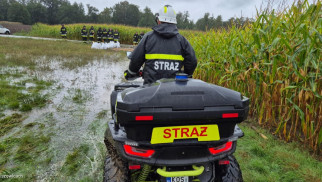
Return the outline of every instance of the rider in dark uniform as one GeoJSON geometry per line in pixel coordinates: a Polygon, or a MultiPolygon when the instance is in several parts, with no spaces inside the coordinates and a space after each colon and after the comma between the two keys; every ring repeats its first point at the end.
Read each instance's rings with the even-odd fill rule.
{"type": "Polygon", "coordinates": [[[129,68],[124,74],[126,79],[136,76],[141,68],[144,64],[143,73],[144,84],[152,83],[162,78],[174,78],[177,72],[181,72],[192,75],[197,65],[197,61],[194,50],[188,41],[183,36],[179,34],[176,24],[176,16],[174,11],[171,6],[167,5],[159,12],[156,18],[158,25],[152,28],[154,30],[147,33],[132,53],[130,57],[131,61],[130,60],[129,68]],[[167,12],[162,10],[167,9],[167,12]]]}

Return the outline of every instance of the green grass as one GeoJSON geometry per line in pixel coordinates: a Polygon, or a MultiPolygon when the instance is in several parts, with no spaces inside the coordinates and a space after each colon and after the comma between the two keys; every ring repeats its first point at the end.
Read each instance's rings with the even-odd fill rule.
{"type": "Polygon", "coordinates": [[[0,175],[7,175],[16,174],[23,175],[23,178],[16,179],[12,178],[5,181],[32,181],[36,180],[36,174],[39,167],[44,164],[48,164],[50,161],[47,156],[44,160],[40,160],[42,155],[47,155],[49,144],[50,138],[50,134],[46,134],[46,135],[39,131],[34,131],[32,132],[28,129],[24,129],[23,132],[24,134],[20,137],[11,137],[7,138],[0,142],[0,175]]]}
{"type": "Polygon", "coordinates": [[[101,119],[107,116],[108,114],[108,110],[103,110],[98,113],[97,114],[96,118],[99,119],[101,119]]]}
{"type": "Polygon", "coordinates": [[[252,182],[291,182],[296,181],[300,182],[303,181],[318,182],[322,181],[322,163],[311,156],[307,149],[300,149],[304,147],[296,143],[287,143],[278,139],[265,130],[258,127],[257,131],[251,128],[252,124],[248,123],[239,125],[246,135],[238,141],[237,149],[235,155],[240,164],[245,182],[252,182]],[[267,139],[263,138],[260,134],[266,135],[267,139]]]}
{"type": "Polygon", "coordinates": [[[78,171],[85,161],[85,157],[87,154],[89,150],[89,146],[84,144],[79,147],[75,149],[74,150],[74,151],[68,154],[66,158],[65,162],[62,168],[63,173],[65,173],[69,175],[70,176],[74,174],[78,171]]]}
{"type": "Polygon", "coordinates": [[[14,157],[15,160],[21,162],[25,163],[26,162],[32,162],[33,158],[48,148],[45,146],[41,146],[42,144],[46,144],[50,141],[50,137],[48,136],[43,135],[35,136],[36,135],[29,133],[31,134],[26,135],[21,138],[20,145],[14,157]]]}
{"type": "Polygon", "coordinates": [[[73,102],[79,104],[80,104],[86,101],[86,97],[84,93],[83,94],[82,90],[78,89],[76,89],[74,95],[72,97],[73,102]]]}
{"type": "Polygon", "coordinates": [[[37,65],[36,58],[43,58],[45,55],[48,59],[53,57],[60,60],[65,59],[72,59],[72,62],[66,62],[67,67],[73,66],[74,62],[80,62],[83,64],[87,64],[87,62],[96,58],[101,58],[110,53],[112,51],[91,49],[91,44],[87,44],[64,41],[65,40],[59,41],[37,40],[27,39],[5,38],[0,37],[0,66],[8,66],[12,67],[19,66],[23,66],[33,68],[37,65]]]}
{"type": "Polygon", "coordinates": [[[12,83],[11,79],[10,78],[10,74],[8,74],[6,79],[4,74],[0,79],[0,111],[2,111],[6,109],[23,111],[23,112],[32,110],[32,108],[37,107],[42,107],[46,104],[47,100],[47,99],[46,95],[43,95],[39,92],[51,85],[51,84],[52,83],[34,79],[27,81],[28,80],[18,83],[12,83]],[[34,87],[26,88],[25,85],[26,82],[36,84],[36,86],[34,87]]]}
{"type": "Polygon", "coordinates": [[[7,134],[12,128],[16,127],[22,123],[23,119],[22,115],[18,114],[14,114],[12,115],[7,117],[0,120],[0,137],[1,137],[7,134]]]}

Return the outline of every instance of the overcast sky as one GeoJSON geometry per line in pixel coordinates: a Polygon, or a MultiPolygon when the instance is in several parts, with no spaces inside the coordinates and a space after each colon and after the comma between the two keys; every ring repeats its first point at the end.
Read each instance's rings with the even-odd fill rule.
{"type": "MultiPolygon", "coordinates": [[[[176,12],[180,12],[189,11],[191,19],[195,22],[200,18],[202,18],[205,13],[208,12],[215,17],[222,15],[223,19],[226,20],[232,17],[241,17],[241,13],[244,17],[255,18],[256,14],[256,8],[259,9],[264,1],[264,4],[267,4],[267,1],[273,2],[275,6],[283,1],[289,4],[294,0],[127,0],[128,2],[139,6],[141,11],[147,6],[151,9],[153,13],[156,13],[162,6],[167,4],[172,5],[176,12]]],[[[69,0],[72,2],[83,3],[86,8],[86,3],[97,8],[101,11],[106,7],[111,7],[124,0],[69,0]]],[[[315,1],[311,0],[309,1],[315,1]]]]}

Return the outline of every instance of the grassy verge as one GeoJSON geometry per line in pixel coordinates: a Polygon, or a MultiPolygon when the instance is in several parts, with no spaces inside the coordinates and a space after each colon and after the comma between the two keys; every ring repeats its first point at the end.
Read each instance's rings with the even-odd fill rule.
{"type": "Polygon", "coordinates": [[[322,163],[311,156],[310,153],[296,142],[291,143],[287,143],[278,139],[266,130],[256,127],[250,123],[243,123],[239,127],[244,131],[245,135],[242,139],[238,140],[238,146],[235,155],[240,164],[245,182],[252,182],[291,182],[295,181],[302,182],[309,181],[314,182],[318,182],[322,181],[322,163]]]}
{"type": "Polygon", "coordinates": [[[0,66],[27,66],[31,68],[36,65],[35,59],[45,56],[50,58],[51,57],[59,58],[64,59],[73,59],[82,61],[85,60],[91,60],[97,58],[101,58],[105,56],[108,51],[102,50],[90,49],[91,45],[89,44],[70,42],[62,40],[62,41],[35,40],[29,39],[0,38],[0,66]]]}

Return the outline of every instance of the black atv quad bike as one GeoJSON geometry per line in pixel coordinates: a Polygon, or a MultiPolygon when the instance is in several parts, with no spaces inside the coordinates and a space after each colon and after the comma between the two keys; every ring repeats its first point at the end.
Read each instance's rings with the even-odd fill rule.
{"type": "Polygon", "coordinates": [[[175,79],[162,79],[151,85],[144,85],[133,82],[127,82],[116,85],[111,97],[111,109],[113,116],[113,120],[109,122],[105,135],[105,143],[109,154],[105,161],[104,174],[104,182],[153,182],[213,182],[222,181],[226,182],[243,181],[239,165],[233,155],[236,148],[237,139],[243,136],[243,131],[236,125],[247,118],[249,107],[249,99],[243,96],[238,92],[199,80],[187,78],[186,75],[178,74],[175,79]]]}

